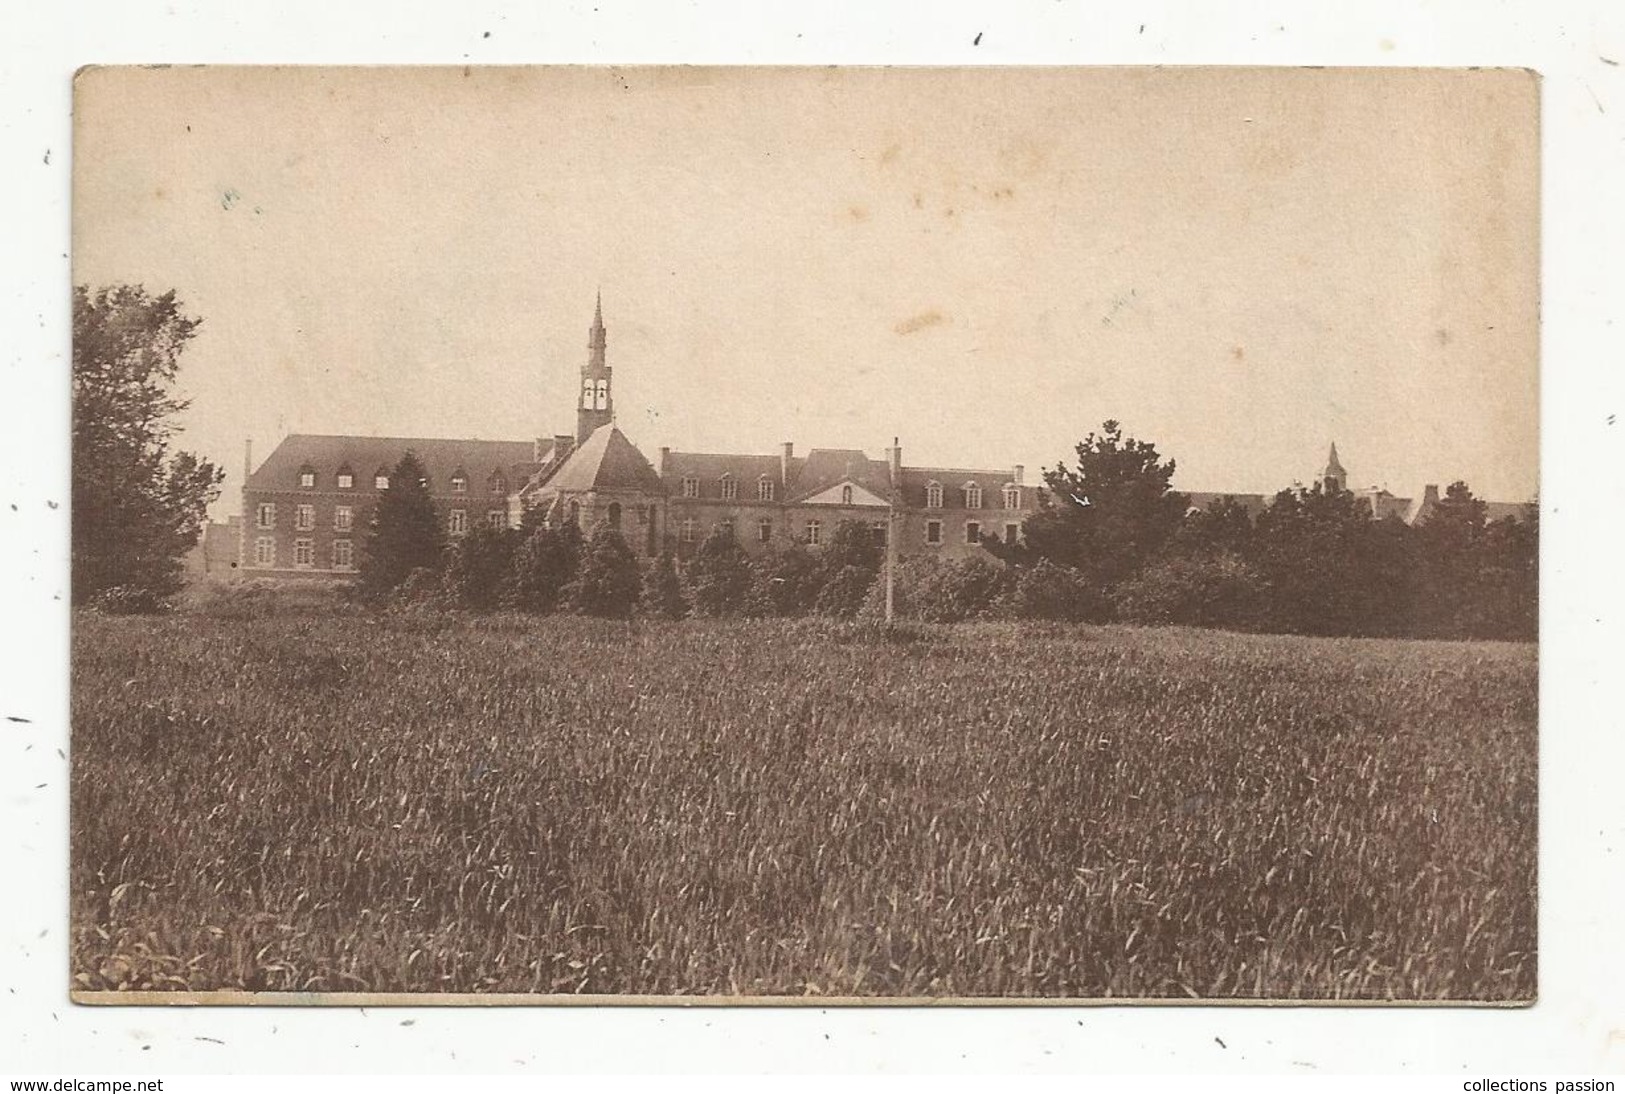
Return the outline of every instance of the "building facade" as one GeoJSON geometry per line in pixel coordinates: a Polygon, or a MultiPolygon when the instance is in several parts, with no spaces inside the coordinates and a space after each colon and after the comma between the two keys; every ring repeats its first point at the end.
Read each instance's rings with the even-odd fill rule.
{"type": "Polygon", "coordinates": [[[897,439],[879,460],[859,450],[815,448],[800,456],[788,441],[777,454],[702,454],[660,449],[656,467],[614,422],[614,389],[600,299],[589,332],[587,361],[580,370],[575,432],[525,442],[297,434],[289,435],[257,469],[247,460],[237,572],[249,576],[345,578],[356,573],[375,505],[400,457],[411,450],[423,464],[432,501],[449,537],[461,536],[477,524],[509,528],[531,521],[556,526],[570,521],[588,531],[605,521],[619,530],[635,553],[649,558],[667,551],[686,558],[714,531],[730,533],[752,554],[798,544],[817,552],[845,520],[869,524],[880,537],[893,528],[899,553],[961,558],[981,552],[984,539],[1019,540],[1022,522],[1039,506],[1039,488],[1024,483],[1022,467],[1001,470],[905,467],[897,439]]]}
{"type": "MultiPolygon", "coordinates": [[[[634,552],[648,558],[666,551],[685,559],[713,532],[729,533],[751,554],[800,545],[816,553],[844,521],[867,523],[880,539],[895,534],[898,555],[951,559],[982,555],[986,541],[1020,542],[1023,522],[1043,504],[1041,487],[1026,483],[1023,468],[983,469],[908,466],[897,438],[879,460],[855,449],[815,448],[800,456],[790,441],[776,453],[693,453],[661,448],[654,463],[615,425],[613,378],[600,299],[595,306],[577,398],[575,431],[525,442],[293,434],[256,469],[246,462],[236,573],[252,576],[345,578],[357,572],[374,507],[399,459],[409,450],[423,463],[431,497],[448,536],[461,536],[477,525],[514,529],[527,522],[558,526],[569,521],[588,531],[605,522],[618,529],[634,552]]],[[[1397,497],[1378,487],[1356,490],[1377,519],[1425,520],[1439,494],[1430,484],[1419,499],[1397,497]]],[[[1264,494],[1191,493],[1193,510],[1229,498],[1256,516],[1271,500],[1264,494]]],[[[1348,476],[1333,445],[1320,479],[1329,486],[1348,490],[1348,476]]],[[[1532,506],[1489,502],[1489,517],[1526,516],[1532,506]]]]}

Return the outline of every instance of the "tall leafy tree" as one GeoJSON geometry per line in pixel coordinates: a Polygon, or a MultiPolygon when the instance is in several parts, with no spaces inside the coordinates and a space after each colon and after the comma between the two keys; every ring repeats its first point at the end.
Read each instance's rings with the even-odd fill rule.
{"type": "Polygon", "coordinates": [[[629,619],[639,599],[641,582],[641,572],[636,559],[619,531],[606,521],[596,527],[588,542],[575,579],[567,593],[571,607],[579,613],[617,619],[629,619]]]}
{"type": "Polygon", "coordinates": [[[585,545],[578,525],[569,521],[552,529],[539,519],[533,521],[530,515],[535,509],[526,514],[527,532],[522,532],[523,538],[514,552],[504,599],[507,606],[523,611],[545,613],[557,610],[563,601],[566,588],[575,580],[585,545]]]}
{"type": "Polygon", "coordinates": [[[390,472],[388,489],[382,492],[374,509],[360,571],[362,589],[374,596],[384,595],[398,588],[414,570],[438,570],[443,563],[444,536],[428,490],[424,467],[414,452],[408,450],[390,472]]]}
{"type": "Polygon", "coordinates": [[[181,354],[202,321],[184,314],[173,290],[155,297],[141,286],[121,285],[91,290],[77,285],[73,295],[72,408],[72,600],[84,603],[111,589],[121,588],[133,604],[155,605],[181,588],[181,557],[196,544],[210,502],[217,498],[224,471],[191,453],[171,450],[170,441],[180,431],[173,418],[189,404],[173,392],[181,354]]]}
{"type": "Polygon", "coordinates": [[[477,524],[458,540],[448,552],[444,584],[446,592],[457,605],[479,611],[485,611],[496,607],[511,572],[517,534],[505,528],[499,529],[477,524]]]}
{"type": "Polygon", "coordinates": [[[1110,586],[1132,573],[1164,548],[1179,528],[1189,503],[1187,497],[1170,488],[1176,461],[1162,459],[1152,443],[1125,436],[1118,421],[1107,420],[1099,433],[1091,433],[1075,447],[1076,463],[1070,468],[1061,463],[1044,474],[1049,493],[1045,506],[1024,523],[1024,537],[1030,555],[1084,571],[1102,586],[1110,586]]]}
{"type": "Polygon", "coordinates": [[[751,588],[752,572],[747,554],[731,532],[720,526],[702,542],[686,568],[686,575],[691,592],[695,613],[708,616],[737,615],[745,609],[751,588]]]}
{"type": "Polygon", "coordinates": [[[654,616],[671,620],[683,619],[689,613],[689,606],[685,597],[672,554],[664,552],[651,562],[644,573],[641,602],[647,612],[654,616]]]}

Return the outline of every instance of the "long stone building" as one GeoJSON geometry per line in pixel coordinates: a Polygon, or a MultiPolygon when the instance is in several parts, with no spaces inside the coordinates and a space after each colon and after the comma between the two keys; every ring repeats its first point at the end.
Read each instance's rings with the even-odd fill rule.
{"type": "Polygon", "coordinates": [[[477,524],[517,528],[529,515],[555,525],[569,520],[588,530],[604,520],[617,527],[635,552],[648,557],[667,551],[686,558],[710,533],[723,528],[753,554],[797,543],[817,552],[843,521],[860,521],[882,536],[892,527],[899,554],[959,557],[981,552],[984,539],[1019,540],[1022,522],[1038,508],[1040,488],[1024,481],[1024,468],[977,469],[906,466],[896,438],[880,460],[854,449],[811,448],[802,456],[790,441],[768,454],[688,453],[662,447],[654,464],[615,424],[613,378],[600,299],[590,328],[587,359],[581,369],[575,431],[523,442],[296,434],[286,437],[258,468],[246,467],[238,567],[244,575],[341,577],[356,571],[374,507],[400,457],[411,450],[424,465],[430,496],[449,536],[463,535],[477,524]]]}

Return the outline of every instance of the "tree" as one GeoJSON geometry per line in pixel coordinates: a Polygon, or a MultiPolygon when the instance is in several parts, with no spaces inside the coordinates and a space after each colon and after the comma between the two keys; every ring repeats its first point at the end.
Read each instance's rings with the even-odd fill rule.
{"type": "Polygon", "coordinates": [[[650,563],[644,574],[641,602],[651,615],[670,620],[680,620],[688,614],[689,608],[676,569],[674,560],[670,553],[664,552],[650,563]]]}
{"type": "Polygon", "coordinates": [[[121,285],[96,290],[75,286],[73,300],[72,396],[72,601],[83,604],[116,588],[130,607],[154,607],[181,588],[181,557],[196,544],[209,505],[218,495],[224,471],[191,453],[170,451],[170,440],[180,431],[172,419],[190,403],[172,392],[181,353],[202,321],[184,315],[173,291],[154,297],[141,286],[121,285]]]}
{"type": "Polygon", "coordinates": [[[374,510],[360,570],[360,585],[369,596],[380,597],[396,589],[416,569],[439,571],[443,561],[444,537],[427,486],[424,468],[414,453],[408,450],[388,475],[389,488],[381,493],[374,510]]]}
{"type": "Polygon", "coordinates": [[[514,552],[504,599],[507,606],[526,612],[548,613],[557,610],[564,598],[565,590],[576,578],[584,545],[579,528],[573,521],[554,529],[540,523],[533,524],[514,552]]]}
{"type": "Polygon", "coordinates": [[[1085,571],[1102,587],[1112,586],[1159,553],[1179,529],[1188,505],[1187,497],[1170,489],[1176,461],[1162,460],[1153,444],[1124,436],[1117,421],[1107,420],[1099,434],[1092,433],[1075,447],[1076,463],[1071,469],[1062,464],[1044,473],[1049,493],[1042,508],[1023,524],[1028,555],[1085,571]]]}
{"type": "Polygon", "coordinates": [[[568,599],[572,608],[579,613],[616,619],[629,619],[639,599],[641,576],[637,561],[619,531],[606,521],[598,524],[588,542],[575,579],[568,589],[568,599]]]}
{"type": "Polygon", "coordinates": [[[751,572],[747,555],[730,531],[719,526],[702,542],[686,571],[695,613],[708,616],[720,616],[738,614],[744,610],[751,589],[751,572]]]}
{"type": "Polygon", "coordinates": [[[465,535],[459,538],[448,553],[444,581],[446,593],[459,606],[480,611],[489,610],[497,606],[511,571],[515,545],[515,534],[504,528],[498,529],[483,525],[477,525],[465,535]]]}
{"type": "Polygon", "coordinates": [[[751,585],[745,612],[754,617],[787,617],[804,615],[811,610],[821,588],[821,573],[818,560],[797,542],[785,548],[770,550],[752,561],[750,565],[751,585]]]}

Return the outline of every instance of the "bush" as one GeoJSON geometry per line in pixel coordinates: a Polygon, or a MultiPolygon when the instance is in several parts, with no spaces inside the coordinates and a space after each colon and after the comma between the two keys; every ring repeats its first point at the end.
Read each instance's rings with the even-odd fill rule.
{"type": "Polygon", "coordinates": [[[1066,622],[1104,622],[1111,618],[1111,609],[1100,589],[1076,570],[1041,559],[1034,564],[1015,568],[990,612],[1001,618],[1066,622]]]}
{"type": "Polygon", "coordinates": [[[1126,622],[1145,624],[1175,624],[1214,627],[1240,627],[1256,621],[1264,588],[1255,572],[1238,557],[1228,553],[1168,557],[1151,564],[1113,590],[1111,598],[1117,617],[1126,622]]]}
{"type": "Polygon", "coordinates": [[[93,610],[110,615],[143,615],[156,614],[169,611],[169,596],[155,588],[144,585],[116,585],[102,590],[93,597],[90,604],[93,610]]]}
{"type": "Polygon", "coordinates": [[[719,528],[711,533],[702,543],[686,568],[686,574],[695,614],[714,617],[740,614],[744,611],[751,587],[751,572],[748,557],[731,532],[719,528]]]}
{"type": "Polygon", "coordinates": [[[746,614],[756,617],[790,617],[804,615],[811,611],[822,585],[819,561],[797,544],[787,549],[772,551],[750,562],[750,587],[745,606],[746,614]]]}
{"type": "Polygon", "coordinates": [[[572,609],[580,614],[616,619],[629,619],[639,599],[641,575],[637,561],[618,530],[606,522],[596,528],[582,557],[575,581],[568,588],[568,601],[572,609]]]}
{"type": "Polygon", "coordinates": [[[818,592],[814,604],[814,610],[817,614],[834,618],[849,619],[856,617],[863,607],[871,588],[880,584],[875,571],[858,565],[846,565],[837,570],[825,580],[818,592]]]}
{"type": "Polygon", "coordinates": [[[563,601],[565,589],[576,579],[583,547],[581,532],[576,525],[568,523],[556,529],[540,526],[533,527],[514,550],[510,561],[508,581],[501,598],[504,606],[522,611],[544,613],[556,611],[563,601]]]}
{"type": "Polygon", "coordinates": [[[664,553],[649,563],[643,574],[643,589],[641,602],[649,615],[670,620],[679,620],[689,615],[689,606],[681,585],[672,556],[668,553],[664,553]]]}

